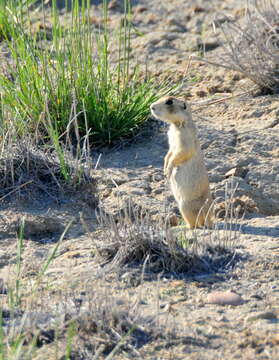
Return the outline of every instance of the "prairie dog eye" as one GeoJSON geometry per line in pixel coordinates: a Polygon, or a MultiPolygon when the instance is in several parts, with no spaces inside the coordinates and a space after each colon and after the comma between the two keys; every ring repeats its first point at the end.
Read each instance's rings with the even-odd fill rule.
{"type": "Polygon", "coordinates": [[[183,109],[186,110],[187,108],[186,104],[184,102],[183,104],[183,109]]]}
{"type": "Polygon", "coordinates": [[[173,104],[173,100],[172,99],[168,99],[165,103],[167,105],[172,105],[173,104]]]}

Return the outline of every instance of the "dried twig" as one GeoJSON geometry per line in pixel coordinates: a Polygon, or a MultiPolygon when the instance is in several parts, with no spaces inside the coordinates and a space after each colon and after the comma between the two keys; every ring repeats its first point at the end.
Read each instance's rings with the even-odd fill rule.
{"type": "Polygon", "coordinates": [[[25,183],[18,186],[11,191],[9,192],[5,195],[0,198],[0,201],[4,200],[7,197],[11,195],[19,190],[24,187],[33,182],[32,180],[26,182],[25,183]]]}

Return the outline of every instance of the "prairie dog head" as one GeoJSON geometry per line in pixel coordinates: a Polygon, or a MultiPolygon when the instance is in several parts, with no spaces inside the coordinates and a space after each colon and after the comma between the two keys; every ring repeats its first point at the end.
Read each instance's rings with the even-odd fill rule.
{"type": "Polygon", "coordinates": [[[152,115],[157,118],[163,121],[180,127],[185,125],[186,121],[191,121],[191,112],[189,104],[182,100],[171,96],[167,96],[169,97],[164,97],[153,103],[150,107],[152,115]]]}

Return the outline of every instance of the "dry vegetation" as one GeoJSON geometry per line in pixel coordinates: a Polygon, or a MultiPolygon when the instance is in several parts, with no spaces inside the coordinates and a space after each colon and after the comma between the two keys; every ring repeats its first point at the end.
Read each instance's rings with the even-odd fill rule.
{"type": "Polygon", "coordinates": [[[94,242],[95,248],[98,253],[105,261],[110,263],[109,269],[120,268],[132,265],[143,266],[143,269],[149,271],[157,273],[162,272],[177,274],[196,273],[210,271],[216,271],[231,261],[234,255],[233,247],[235,239],[224,238],[220,241],[217,240],[218,234],[212,235],[211,239],[205,241],[202,236],[202,232],[195,232],[189,233],[184,226],[178,227],[172,229],[168,223],[161,222],[155,223],[147,213],[142,213],[133,209],[128,209],[123,216],[115,220],[112,216],[102,213],[99,218],[100,225],[104,230],[100,235],[99,240],[94,242]]]}
{"type": "Polygon", "coordinates": [[[221,58],[221,61],[215,64],[241,73],[246,77],[252,80],[260,89],[262,94],[267,93],[278,93],[279,89],[279,13],[277,8],[271,0],[257,1],[251,1],[245,12],[245,17],[237,21],[233,21],[228,18],[226,22],[222,24],[218,24],[218,20],[216,20],[216,25],[220,26],[223,32],[226,41],[223,46],[224,52],[221,58]]]}
{"type": "Polygon", "coordinates": [[[1,201],[9,199],[11,195],[18,198],[35,199],[39,192],[44,193],[53,198],[57,198],[67,191],[73,192],[85,184],[93,184],[94,180],[90,174],[90,164],[82,157],[75,156],[69,151],[63,148],[63,168],[56,153],[49,149],[37,146],[35,146],[33,142],[25,140],[18,140],[17,143],[11,143],[2,149],[2,155],[0,159],[0,172],[1,186],[0,197],[1,201]]]}

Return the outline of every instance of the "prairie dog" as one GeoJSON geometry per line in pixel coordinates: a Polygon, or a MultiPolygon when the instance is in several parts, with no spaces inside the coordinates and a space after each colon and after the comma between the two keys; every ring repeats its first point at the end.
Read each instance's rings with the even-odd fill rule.
{"type": "Polygon", "coordinates": [[[208,176],[200,146],[195,125],[193,122],[190,106],[183,101],[174,97],[164,97],[151,105],[151,112],[153,116],[171,125],[168,132],[169,150],[164,161],[164,173],[170,181],[172,192],[178,204],[181,213],[186,223],[190,229],[203,226],[212,227],[212,208],[211,210],[212,199],[209,188],[209,183],[208,176]]]}

